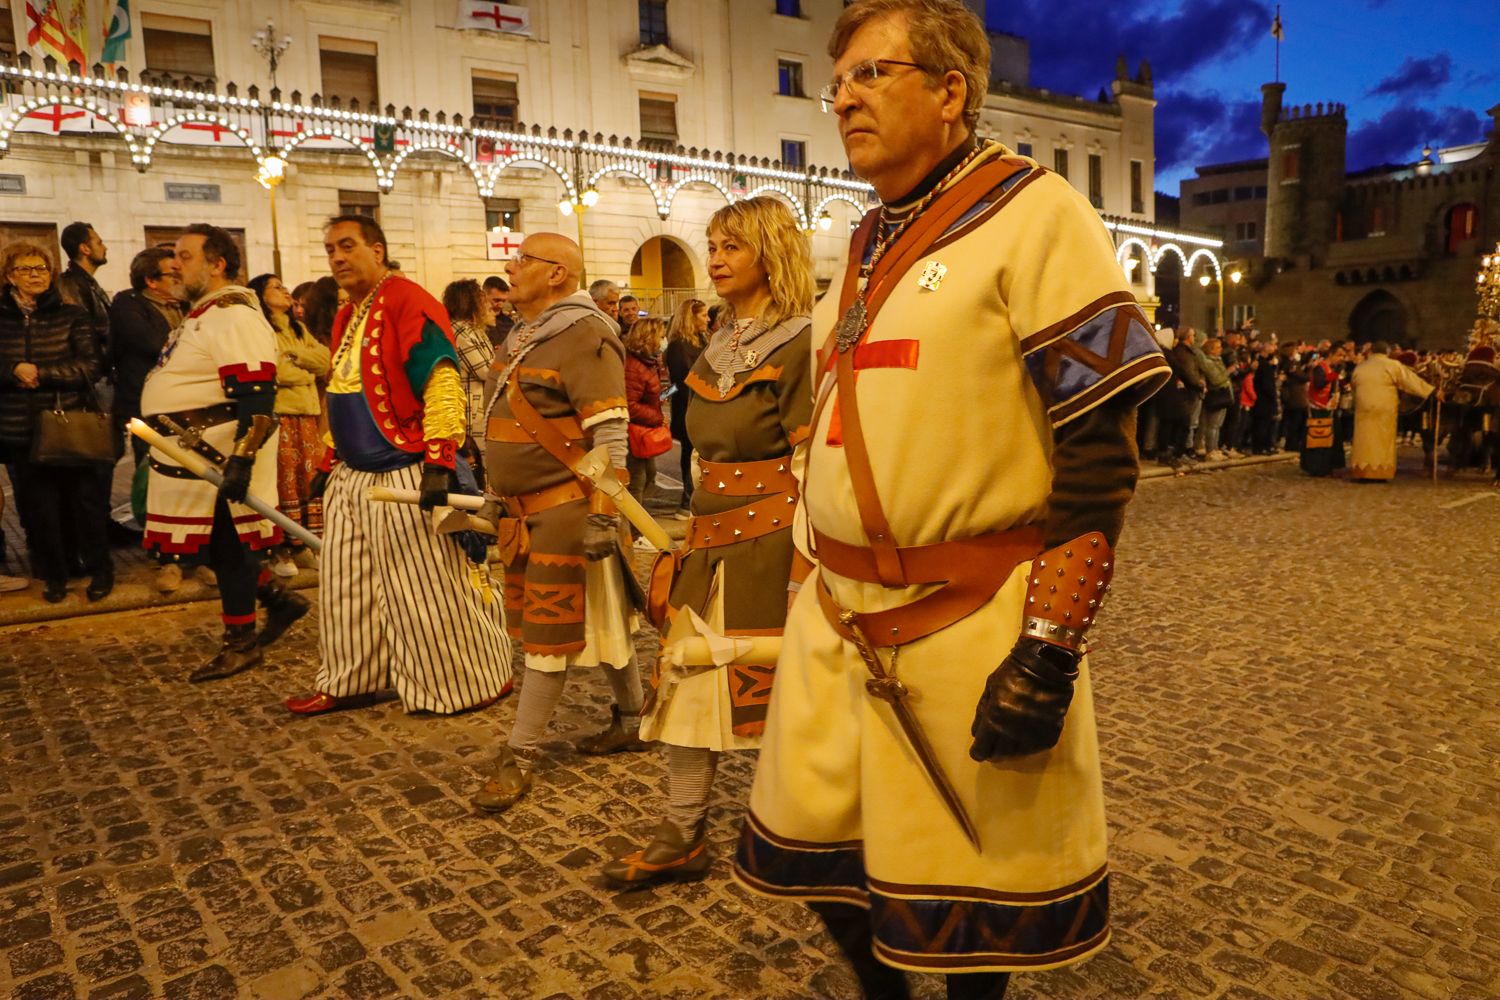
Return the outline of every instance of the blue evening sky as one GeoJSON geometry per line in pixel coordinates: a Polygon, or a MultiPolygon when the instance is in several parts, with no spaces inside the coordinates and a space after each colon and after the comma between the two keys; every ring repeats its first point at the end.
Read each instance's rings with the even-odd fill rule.
{"type": "MultiPolygon", "coordinates": [[[[1275,43],[1269,32],[1275,4],[1257,0],[1149,0],[1106,4],[1098,0],[988,0],[989,27],[1026,37],[1031,43],[1031,85],[1092,97],[1113,78],[1116,55],[1126,53],[1133,75],[1142,57],[1151,61],[1155,81],[1157,189],[1175,195],[1181,178],[1193,176],[1195,166],[1266,156],[1266,143],[1259,130],[1260,85],[1274,78],[1275,43]]],[[[1500,103],[1500,0],[1293,0],[1282,4],[1281,74],[1288,103],[1336,102],[1346,104],[1349,129],[1348,170],[1417,160],[1426,142],[1436,147],[1483,140],[1490,127],[1487,109],[1500,103]]]]}

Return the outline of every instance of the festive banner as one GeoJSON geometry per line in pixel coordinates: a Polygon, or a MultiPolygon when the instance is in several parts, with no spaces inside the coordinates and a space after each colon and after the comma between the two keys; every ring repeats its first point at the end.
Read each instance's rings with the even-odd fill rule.
{"type": "Polygon", "coordinates": [[[87,0],[26,0],[26,14],[28,21],[27,45],[45,55],[51,55],[65,65],[70,61],[78,63],[80,67],[88,67],[90,49],[87,24],[87,0]]]}
{"type": "Polygon", "coordinates": [[[129,8],[129,0],[113,0],[106,3],[104,23],[105,30],[103,47],[100,61],[109,64],[122,63],[125,58],[125,44],[132,34],[132,26],[129,8]]]}
{"type": "Polygon", "coordinates": [[[529,11],[526,7],[490,2],[486,0],[459,0],[456,27],[463,29],[476,29],[530,35],[529,11]]]}

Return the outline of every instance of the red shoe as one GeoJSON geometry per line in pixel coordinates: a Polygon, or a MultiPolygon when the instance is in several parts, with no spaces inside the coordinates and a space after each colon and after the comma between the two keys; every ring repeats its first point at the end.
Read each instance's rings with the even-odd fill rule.
{"type": "Polygon", "coordinates": [[[375,694],[362,694],[339,698],[323,692],[316,692],[312,694],[294,697],[286,700],[285,707],[294,714],[309,716],[347,709],[365,707],[374,703],[376,699],[375,694]]]}
{"type": "Polygon", "coordinates": [[[481,711],[490,707],[512,694],[514,686],[514,679],[506,683],[498,693],[493,696],[454,714],[463,714],[481,711]]]}

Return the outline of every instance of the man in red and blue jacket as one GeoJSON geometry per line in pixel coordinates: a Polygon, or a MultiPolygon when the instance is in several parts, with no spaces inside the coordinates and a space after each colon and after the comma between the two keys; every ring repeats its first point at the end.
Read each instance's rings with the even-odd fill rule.
{"type": "Polygon", "coordinates": [[[472,566],[455,536],[436,534],[427,517],[469,473],[455,453],[465,434],[465,404],[450,321],[441,303],[389,265],[385,235],[377,223],[365,216],[336,216],[325,226],[325,246],[334,278],[351,297],[334,323],[332,373],[327,395],[330,446],[311,492],[324,496],[325,538],[320,563],[320,663],[315,692],[285,702],[292,713],[311,715],[369,703],[382,687],[394,687],[407,710],[449,714],[491,703],[510,690],[510,651],[501,604],[491,596],[484,568],[472,566]],[[371,487],[419,491],[419,507],[369,500],[371,487]]]}

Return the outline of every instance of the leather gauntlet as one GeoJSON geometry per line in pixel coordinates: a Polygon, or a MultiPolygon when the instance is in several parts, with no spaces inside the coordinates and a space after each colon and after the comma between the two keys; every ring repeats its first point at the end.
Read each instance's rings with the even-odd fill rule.
{"type": "Polygon", "coordinates": [[[1042,553],[1033,562],[1024,611],[1021,636],[1076,652],[1083,652],[1085,632],[1094,621],[1112,578],[1114,559],[1111,546],[1101,532],[1091,532],[1042,553]]]}
{"type": "Polygon", "coordinates": [[[1078,654],[1058,646],[1023,637],[988,679],[971,727],[970,757],[980,762],[1027,755],[1054,748],[1059,740],[1078,674],[1078,654]]]}
{"type": "Polygon", "coordinates": [[[251,419],[251,424],[244,435],[237,439],[231,455],[226,459],[218,492],[219,497],[229,502],[243,503],[248,495],[256,455],[277,426],[272,418],[263,414],[255,414],[251,419]]]}

